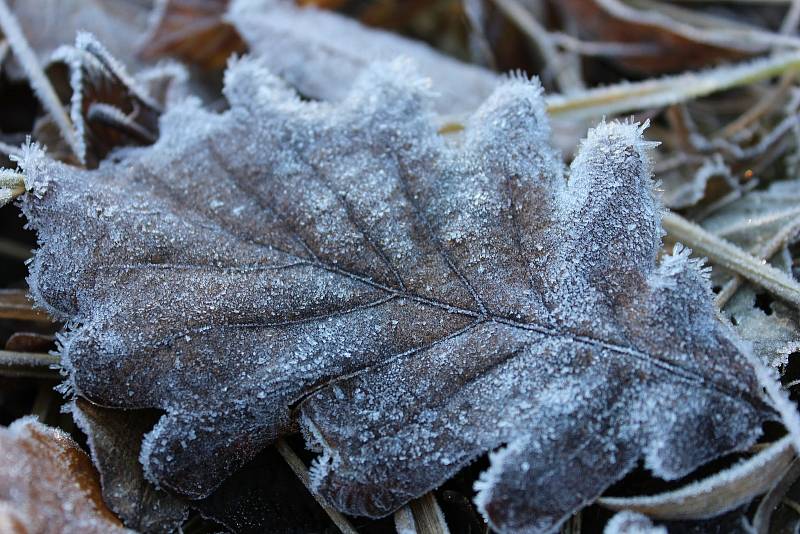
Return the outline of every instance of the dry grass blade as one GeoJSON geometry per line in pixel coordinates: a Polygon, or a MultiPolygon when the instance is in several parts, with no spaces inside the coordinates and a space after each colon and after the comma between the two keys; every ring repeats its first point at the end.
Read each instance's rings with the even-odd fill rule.
{"type": "Polygon", "coordinates": [[[676,240],[693,249],[696,254],[707,256],[714,263],[745,278],[750,281],[770,291],[780,298],[800,308],[800,285],[794,280],[783,272],[767,264],[764,260],[758,259],[729,242],[714,235],[697,225],[672,212],[665,212],[662,218],[662,224],[667,233],[676,240]]]}
{"type": "Polygon", "coordinates": [[[795,460],[780,480],[767,494],[761,501],[758,507],[752,523],[752,531],[758,534],[768,534],[772,514],[788,491],[800,477],[800,460],[795,460]]]}
{"type": "Polygon", "coordinates": [[[772,488],[785,472],[795,455],[791,437],[785,437],[747,460],[712,476],[676,490],[650,496],[624,497],[604,497],[599,500],[600,504],[613,510],[630,510],[645,514],[652,518],[673,520],[688,519],[698,519],[717,515],[749,501],[772,488]]]}
{"type": "Polygon", "coordinates": [[[30,84],[36,95],[58,126],[63,137],[75,155],[80,159],[82,158],[78,137],[66,111],[63,107],[54,89],[44,73],[35,54],[28,43],[15,17],[9,8],[5,0],[0,0],[0,26],[10,46],[29,79],[30,84]]]}
{"type": "Polygon", "coordinates": [[[393,516],[395,527],[397,534],[417,534],[416,524],[415,523],[413,514],[408,506],[404,506],[396,511],[393,516]]]}
{"type": "Polygon", "coordinates": [[[329,506],[311,489],[308,470],[303,462],[283,439],[279,439],[275,445],[278,452],[314,498],[325,511],[343,534],[357,534],[357,532],[347,519],[339,512],[329,506]]]}
{"type": "Polygon", "coordinates": [[[60,361],[58,357],[49,354],[20,352],[0,350],[0,376],[20,378],[29,378],[49,380],[59,380],[59,374],[55,367],[60,361]]]}
{"type": "Polygon", "coordinates": [[[782,76],[778,85],[744,113],[720,130],[719,136],[725,138],[729,138],[752,124],[774,108],[784,101],[786,95],[795,82],[797,75],[797,71],[789,71],[782,76]]]}
{"type": "Polygon", "coordinates": [[[669,105],[708,95],[717,92],[753,83],[776,76],[788,71],[800,68],[800,51],[794,51],[731,66],[723,66],[700,72],[691,72],[678,75],[632,83],[623,83],[566,95],[559,94],[549,95],[546,99],[549,112],[553,115],[575,118],[595,118],[603,116],[630,112],[669,105]]]}
{"type": "MultiPolygon", "coordinates": [[[[797,217],[778,232],[753,255],[763,260],[767,260],[777,253],[784,244],[800,231],[800,217],[797,217]]],[[[740,275],[735,275],[732,279],[727,282],[715,299],[715,303],[718,308],[722,309],[743,283],[740,275]]]]}
{"type": "Polygon", "coordinates": [[[449,529],[445,521],[443,513],[436,500],[435,496],[431,491],[421,497],[412,501],[395,513],[395,524],[399,534],[449,534],[449,529]]]}
{"type": "Polygon", "coordinates": [[[23,175],[8,170],[0,169],[0,207],[12,201],[25,192],[25,179],[23,175]]]}
{"type": "Polygon", "coordinates": [[[43,321],[50,322],[51,320],[47,314],[39,310],[33,308],[25,290],[9,289],[0,289],[0,319],[7,319],[27,321],[43,321]]]}

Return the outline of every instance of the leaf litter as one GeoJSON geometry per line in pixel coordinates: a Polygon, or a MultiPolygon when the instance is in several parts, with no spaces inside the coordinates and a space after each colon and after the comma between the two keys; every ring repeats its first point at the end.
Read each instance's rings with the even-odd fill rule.
{"type": "MultiPolygon", "coordinates": [[[[251,38],[252,56],[231,62],[225,74],[225,104],[204,105],[185,85],[166,100],[169,85],[197,74],[168,68],[135,81],[91,36],[54,55],[72,68],[72,123],[101,118],[93,131],[79,125],[80,136],[96,145],[88,169],[57,161],[35,142],[23,146],[7,179],[40,243],[28,281],[36,304],[67,325],[59,338],[64,393],[78,398],[73,408],[103,477],[104,498],[129,525],[148,531],[168,531],[184,519],[186,507],[217,498],[217,514],[236,505],[237,490],[221,493],[267,445],[299,428],[315,457],[307,481],[317,498],[351,515],[382,517],[448,480],[487,452],[490,465],[475,484],[477,509],[501,532],[550,532],[640,464],[658,477],[678,480],[715,457],[752,446],[767,421],[783,420],[790,432],[779,447],[797,439],[796,411],[760,360],[773,363],[758,346],[768,328],[746,328],[755,351],[715,315],[709,270],[680,246],[662,256],[661,202],[651,177],[650,149],[637,122],[604,121],[589,131],[569,168],[554,148],[546,110],[573,117],[666,104],[761,79],[795,64],[795,53],[699,75],[711,82],[699,91],[679,89],[694,74],[656,82],[654,99],[625,100],[639,88],[622,86],[544,100],[539,84],[522,75],[506,78],[438,56],[432,50],[326,12],[275,2],[234,2],[229,21],[238,29],[259,24],[288,38],[285,54],[271,54],[251,38]],[[307,16],[327,20],[326,44],[271,24],[307,16]],[[131,490],[170,504],[132,508],[124,492],[113,494],[121,468],[139,470],[131,490]],[[460,115],[459,135],[439,135],[443,113],[460,115]],[[81,79],[111,83],[113,113],[102,107],[108,101],[81,79]],[[307,81],[317,66],[332,70],[330,88],[307,81]],[[487,80],[479,91],[465,91],[464,77],[487,80]],[[279,63],[299,52],[311,61],[279,63]],[[473,104],[446,97],[448,88],[473,104]],[[415,62],[385,60],[408,54],[415,62]]],[[[706,483],[723,503],[707,513],[713,516],[770,489],[784,471],[787,453],[767,457],[773,471],[737,468],[706,483]]],[[[753,289],[746,285],[730,302],[744,315],[753,289]]],[[[648,521],[623,514],[608,524],[615,529],[648,521]]],[[[206,513],[237,532],[246,524],[206,513]]],[[[766,151],[732,152],[736,164],[766,151]]],[[[790,258],[793,235],[786,234],[780,258],[790,258]]],[[[212,23],[207,31],[223,36],[231,28],[212,23]]],[[[274,462],[257,468],[278,477],[274,462]]],[[[172,11],[165,1],[157,25],[172,11]]],[[[793,349],[784,344],[783,370],[793,349]]]]}

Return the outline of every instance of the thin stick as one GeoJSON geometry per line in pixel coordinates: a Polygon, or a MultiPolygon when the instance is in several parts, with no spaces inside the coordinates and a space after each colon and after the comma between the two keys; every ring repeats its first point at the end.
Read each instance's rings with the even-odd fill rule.
{"type": "Polygon", "coordinates": [[[729,242],[714,235],[697,225],[672,212],[665,212],[662,217],[662,224],[665,230],[674,238],[691,248],[698,254],[707,256],[713,262],[727,269],[772,292],[777,296],[800,308],[800,284],[781,271],[756,258],[729,242]]]}
{"type": "Polygon", "coordinates": [[[722,128],[718,134],[719,137],[729,138],[750,125],[783,101],[783,97],[792,85],[795,80],[797,73],[796,71],[789,71],[782,76],[778,86],[771,91],[754,106],[750,108],[736,119],[722,128]]]}
{"type": "MultiPolygon", "coordinates": [[[[784,244],[794,235],[800,232],[800,217],[796,217],[790,223],[786,225],[778,232],[766,243],[755,252],[754,256],[762,260],[767,260],[777,253],[784,244]]],[[[715,303],[719,309],[722,309],[738,290],[743,282],[742,277],[735,273],[733,278],[727,282],[715,299],[715,303]]]]}
{"type": "Polygon", "coordinates": [[[797,30],[798,24],[800,21],[800,0],[792,0],[791,4],[785,15],[779,31],[780,34],[785,35],[793,34],[797,30]]]}
{"type": "Polygon", "coordinates": [[[632,83],[624,83],[589,90],[569,95],[557,94],[546,96],[546,102],[551,115],[579,118],[589,118],[635,111],[674,104],[740,86],[750,84],[779,75],[785,72],[800,68],[800,51],[793,51],[766,58],[730,66],[724,66],[700,72],[691,72],[663,78],[632,83]]]}
{"type": "Polygon", "coordinates": [[[0,0],[0,26],[10,46],[27,76],[31,86],[43,106],[53,118],[65,140],[79,160],[83,163],[83,156],[75,130],[54,89],[44,73],[36,55],[31,48],[20,27],[14,15],[9,8],[5,0],[0,0]]]}
{"type": "Polygon", "coordinates": [[[49,368],[60,363],[60,357],[45,353],[20,352],[14,351],[0,350],[0,367],[5,366],[21,366],[45,368],[49,368]]]}
{"type": "Polygon", "coordinates": [[[13,155],[18,156],[22,154],[22,152],[20,148],[16,146],[4,142],[0,142],[0,153],[8,155],[13,155]]]}
{"type": "Polygon", "coordinates": [[[35,309],[28,298],[25,290],[9,289],[0,289],[0,319],[8,319],[26,321],[43,321],[50,322],[52,320],[45,312],[35,309]]]}
{"type": "Polygon", "coordinates": [[[308,470],[303,462],[283,439],[278,439],[275,445],[277,450],[298,478],[343,534],[357,534],[357,532],[347,519],[339,512],[331,507],[315,492],[311,489],[308,470]]]}
{"type": "Polygon", "coordinates": [[[0,256],[4,256],[10,258],[23,261],[29,259],[32,255],[30,247],[10,239],[0,237],[0,256]]]}
{"type": "Polygon", "coordinates": [[[547,31],[535,18],[529,11],[516,0],[493,0],[494,4],[511,20],[535,43],[542,56],[546,65],[552,68],[559,87],[562,91],[582,88],[583,84],[578,73],[574,72],[572,69],[564,68],[564,59],[556,49],[547,31]]]}
{"type": "Polygon", "coordinates": [[[51,384],[41,384],[39,387],[30,412],[37,417],[41,423],[46,424],[48,416],[50,415],[56,396],[51,384]]]}
{"type": "Polygon", "coordinates": [[[19,378],[30,378],[44,380],[59,380],[59,372],[53,367],[61,361],[57,356],[41,353],[30,353],[0,350],[0,376],[19,378]]]}

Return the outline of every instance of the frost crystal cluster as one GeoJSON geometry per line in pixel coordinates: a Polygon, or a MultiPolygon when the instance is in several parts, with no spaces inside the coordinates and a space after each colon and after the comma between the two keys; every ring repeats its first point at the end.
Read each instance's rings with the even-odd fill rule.
{"type": "Polygon", "coordinates": [[[550,130],[537,83],[512,78],[497,88],[467,122],[463,143],[453,145],[436,133],[430,93],[405,63],[367,67],[346,98],[337,103],[305,102],[255,60],[245,58],[228,68],[225,91],[231,109],[219,114],[204,110],[194,98],[172,107],[161,118],[159,139],[153,146],[119,149],[92,171],[57,163],[30,146],[20,162],[29,182],[23,208],[42,245],[31,265],[30,287],[39,305],[70,325],[60,347],[69,387],[97,404],[123,408],[157,407],[166,413],[144,439],[140,459],[149,480],[191,498],[205,497],[233,471],[281,435],[301,428],[310,446],[320,452],[310,476],[315,490],[341,511],[380,517],[440,484],[487,451],[492,464],[478,482],[477,504],[493,526],[503,532],[548,532],[631,470],[640,459],[658,476],[673,480],[718,455],[753,444],[763,420],[776,417],[763,401],[748,352],[714,315],[706,272],[680,248],[657,262],[662,234],[645,141],[637,124],[605,123],[590,131],[569,170],[549,143],[550,130]]]}

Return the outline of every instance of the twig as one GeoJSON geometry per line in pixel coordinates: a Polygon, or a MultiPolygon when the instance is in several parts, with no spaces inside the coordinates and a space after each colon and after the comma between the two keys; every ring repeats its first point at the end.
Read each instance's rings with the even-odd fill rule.
{"type": "Polygon", "coordinates": [[[714,235],[697,225],[672,212],[667,211],[663,214],[662,223],[665,230],[674,238],[694,250],[697,254],[706,256],[712,261],[720,266],[740,275],[752,282],[771,291],[777,296],[800,308],[800,284],[781,271],[756,258],[729,242],[714,235]]]}
{"type": "Polygon", "coordinates": [[[547,67],[552,69],[560,90],[565,91],[582,88],[583,84],[579,74],[572,69],[565,68],[565,62],[555,47],[547,31],[526,8],[516,0],[493,0],[494,4],[526,34],[537,46],[547,67]]]}
{"type": "MultiPolygon", "coordinates": [[[[794,235],[800,231],[800,217],[796,217],[775,234],[772,238],[755,252],[753,255],[762,260],[767,260],[777,253],[784,244],[794,235]]],[[[732,279],[728,281],[717,296],[715,302],[718,308],[722,309],[737,291],[741,285],[743,279],[738,274],[734,274],[732,279]]]]}
{"type": "Polygon", "coordinates": [[[725,138],[729,138],[750,125],[783,101],[783,97],[792,85],[795,80],[797,73],[796,71],[790,71],[783,74],[777,87],[776,87],[766,95],[754,106],[750,108],[736,119],[721,129],[717,135],[725,138]]]}
{"type": "Polygon", "coordinates": [[[793,34],[797,30],[798,24],[800,21],[800,0],[792,0],[791,4],[785,15],[779,31],[780,34],[785,35],[793,34]]]}
{"type": "Polygon", "coordinates": [[[656,45],[643,43],[608,42],[588,41],[581,40],[568,34],[560,32],[553,32],[550,37],[558,46],[584,56],[603,57],[629,57],[652,56],[658,54],[659,49],[656,45]]]}
{"type": "Polygon", "coordinates": [[[31,86],[43,106],[53,118],[65,140],[79,160],[83,163],[83,156],[75,130],[53,87],[47,78],[34,52],[27,41],[14,15],[9,8],[5,0],[0,0],[0,26],[10,46],[27,76],[31,86]]]}
{"type": "Polygon", "coordinates": [[[750,53],[767,51],[777,46],[798,48],[800,41],[795,37],[765,30],[708,13],[690,10],[655,0],[638,0],[634,3],[617,0],[594,0],[607,12],[620,19],[637,24],[645,24],[655,26],[681,36],[692,41],[750,53]]]}
{"type": "Polygon", "coordinates": [[[44,321],[49,322],[53,320],[47,314],[42,311],[35,309],[28,298],[25,290],[9,289],[0,289],[0,319],[8,319],[26,321],[44,321]]]}
{"type": "Polygon", "coordinates": [[[58,380],[59,376],[58,371],[53,367],[59,364],[60,360],[57,356],[43,353],[30,353],[0,350],[0,376],[20,378],[30,378],[52,380],[58,380]]]}
{"type": "Polygon", "coordinates": [[[339,512],[328,505],[316,492],[312,491],[310,484],[308,470],[303,462],[283,439],[278,439],[275,445],[277,450],[298,478],[343,534],[357,534],[357,532],[347,519],[339,512]]]}
{"type": "Polygon", "coordinates": [[[552,115],[579,118],[589,118],[635,111],[674,104],[740,86],[754,83],[793,70],[800,68],[800,51],[795,51],[732,66],[724,66],[700,72],[693,72],[651,80],[632,83],[623,83],[589,90],[569,95],[555,94],[546,97],[547,108],[552,115]]]}
{"type": "Polygon", "coordinates": [[[31,256],[31,250],[28,246],[7,238],[0,237],[0,255],[18,260],[28,260],[31,256]]]}
{"type": "Polygon", "coordinates": [[[18,156],[22,153],[20,148],[11,144],[0,141],[0,153],[8,155],[13,155],[18,156]]]}

